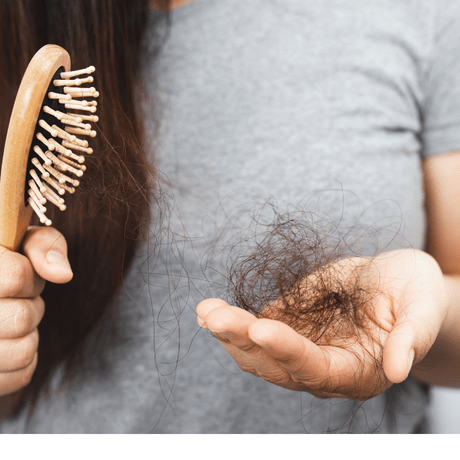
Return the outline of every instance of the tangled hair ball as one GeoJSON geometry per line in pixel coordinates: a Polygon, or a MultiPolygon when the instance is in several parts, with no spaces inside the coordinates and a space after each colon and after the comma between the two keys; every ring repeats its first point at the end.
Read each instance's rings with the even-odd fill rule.
{"type": "Polygon", "coordinates": [[[304,332],[312,341],[316,342],[327,337],[327,331],[332,329],[340,322],[342,329],[348,324],[350,334],[354,334],[355,325],[363,325],[362,308],[369,294],[359,283],[357,274],[358,266],[354,271],[349,267],[332,265],[333,261],[340,258],[337,252],[331,254],[326,252],[321,235],[309,226],[306,219],[296,218],[284,218],[279,214],[264,234],[258,236],[260,240],[249,250],[238,255],[232,262],[229,273],[230,296],[235,304],[259,317],[269,316],[284,322],[296,330],[304,332]],[[346,275],[340,268],[348,271],[346,275]]]}
{"type": "Polygon", "coordinates": [[[364,370],[364,364],[371,365],[378,379],[377,387],[369,387],[369,380],[363,378],[363,386],[354,399],[364,400],[379,393],[378,387],[386,386],[382,363],[383,344],[374,338],[386,330],[377,321],[371,302],[375,297],[385,295],[381,290],[378,271],[374,266],[372,258],[350,257],[351,247],[345,243],[345,239],[329,238],[322,227],[315,225],[312,214],[304,211],[295,216],[278,214],[275,210],[275,218],[260,232],[244,242],[245,249],[241,251],[241,244],[234,247],[231,252],[237,254],[229,260],[227,301],[253,314],[257,317],[278,320],[288,325],[296,331],[318,345],[340,347],[354,353],[360,363],[357,373],[364,370]]]}

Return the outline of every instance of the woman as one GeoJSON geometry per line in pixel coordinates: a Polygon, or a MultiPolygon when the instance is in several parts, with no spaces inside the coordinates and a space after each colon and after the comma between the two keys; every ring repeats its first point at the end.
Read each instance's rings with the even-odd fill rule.
{"type": "MultiPolygon", "coordinates": [[[[3,421],[3,431],[136,432],[262,432],[361,431],[412,432],[421,429],[427,399],[422,384],[406,377],[409,371],[426,383],[456,384],[455,356],[441,362],[447,350],[455,350],[458,212],[449,208],[460,200],[453,173],[459,161],[457,154],[435,156],[458,148],[455,56],[457,4],[427,1],[414,7],[393,2],[313,5],[303,2],[250,2],[238,11],[227,2],[197,0],[174,11],[169,35],[156,58],[142,67],[148,87],[147,110],[153,105],[161,122],[155,142],[159,168],[171,184],[162,186],[179,206],[171,209],[170,243],[157,247],[142,246],[125,281],[121,276],[131,257],[119,260],[107,279],[98,267],[99,284],[81,278],[91,263],[70,261],[80,286],[95,286],[80,302],[74,298],[77,288],[44,293],[47,312],[41,324],[40,353],[50,363],[35,370],[36,328],[44,310],[39,300],[32,301],[35,313],[20,332],[29,342],[29,357],[18,363],[8,356],[4,361],[5,382],[17,371],[23,376],[3,393],[17,390],[33,375],[30,393],[35,387],[36,405],[28,422],[26,410],[3,421]],[[346,260],[336,273],[359,274],[359,280],[376,281],[370,317],[379,326],[366,336],[376,348],[335,335],[320,348],[284,324],[270,320],[278,314],[277,303],[261,319],[217,301],[206,301],[198,306],[198,322],[216,334],[239,367],[279,386],[241,372],[224,350],[215,348],[213,339],[193,326],[192,306],[210,293],[200,280],[202,260],[220,261],[218,247],[242,238],[247,209],[274,197],[281,212],[304,208],[330,218],[329,228],[319,219],[322,240],[334,246],[333,226],[350,238],[352,229],[376,230],[357,234],[354,255],[380,255],[363,267],[361,258],[346,260]],[[96,315],[89,302],[118,318],[112,334],[102,313],[85,320],[82,311],[96,315]],[[389,254],[385,250],[407,248],[423,249],[425,241],[423,178],[425,185],[428,222],[427,253],[413,249],[389,254]],[[54,336],[71,334],[75,334],[61,352],[54,336]],[[380,395],[361,404],[342,399],[323,402],[320,398],[339,396],[361,400],[380,395]],[[115,303],[111,297],[123,281],[125,285],[115,303]],[[106,286],[102,302],[93,296],[106,286]],[[49,394],[42,385],[52,375],[49,394]],[[280,387],[308,391],[301,395],[280,387]],[[66,360],[68,373],[58,365],[66,360]]],[[[132,103],[126,102],[122,80],[137,72],[134,45],[126,53],[102,40],[119,35],[94,27],[84,36],[50,40],[65,47],[97,43],[92,62],[99,68],[125,58],[123,72],[104,73],[100,92],[126,107],[106,109],[116,122],[129,120],[124,131],[111,129],[112,121],[101,127],[103,133],[139,136],[132,103]],[[104,88],[106,75],[117,75],[116,81],[104,88]]],[[[128,254],[132,256],[145,202],[127,186],[123,196],[139,198],[108,217],[93,199],[107,196],[94,194],[81,212],[96,219],[93,225],[86,220],[79,230],[62,228],[71,249],[85,241],[107,257],[117,242],[101,247],[98,210],[107,229],[114,220],[120,228],[119,241],[132,241],[128,254]],[[126,223],[135,208],[134,223],[126,223]],[[131,228],[128,237],[120,229],[131,228]]],[[[64,256],[64,239],[49,230],[34,231],[26,240],[23,250],[40,277],[53,282],[67,281],[71,275],[67,267],[56,273],[43,261],[49,247],[64,256]]],[[[125,2],[91,4],[91,17],[122,27],[131,22],[125,2]]],[[[2,295],[33,298],[40,294],[42,281],[17,283],[34,288],[2,295]]],[[[159,5],[149,19],[158,25],[166,18],[159,5]]],[[[85,10],[75,2],[67,14],[74,19],[85,10]]],[[[146,167],[125,158],[122,163],[141,173],[146,167]]],[[[139,45],[142,36],[120,34],[129,43],[139,45]]],[[[214,289],[222,279],[208,271],[214,289]]],[[[7,330],[3,341],[22,339],[7,330]]],[[[148,187],[142,176],[132,189],[148,187]]],[[[154,212],[152,229],[159,229],[159,216],[154,212]]],[[[90,250],[72,249],[81,258],[90,250]]],[[[30,265],[23,276],[34,279],[30,265]]]]}

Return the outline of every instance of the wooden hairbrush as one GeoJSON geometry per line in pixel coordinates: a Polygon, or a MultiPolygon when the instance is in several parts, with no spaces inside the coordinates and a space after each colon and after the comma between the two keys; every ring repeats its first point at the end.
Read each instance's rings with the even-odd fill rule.
{"type": "Polygon", "coordinates": [[[94,137],[97,133],[92,130],[89,122],[97,122],[99,118],[95,114],[97,103],[92,98],[98,97],[99,93],[92,87],[88,88],[80,85],[93,82],[93,77],[88,75],[96,70],[92,67],[70,72],[71,61],[68,52],[57,45],[46,45],[37,52],[30,62],[22,79],[15,101],[10,120],[5,144],[0,179],[0,245],[11,250],[17,250],[27,229],[34,211],[37,214],[41,223],[49,226],[53,222],[45,216],[46,209],[43,205],[51,203],[64,211],[66,207],[62,196],[66,191],[73,194],[79,183],[79,179],[86,169],[84,155],[93,153],[85,137],[94,137]]]}

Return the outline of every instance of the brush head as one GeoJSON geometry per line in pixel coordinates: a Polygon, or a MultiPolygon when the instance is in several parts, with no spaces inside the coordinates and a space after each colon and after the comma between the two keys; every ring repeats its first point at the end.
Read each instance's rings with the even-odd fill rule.
{"type": "Polygon", "coordinates": [[[33,209],[42,223],[48,226],[53,222],[46,216],[46,209],[45,205],[48,201],[63,211],[67,208],[62,197],[66,191],[72,194],[79,185],[79,180],[86,170],[84,153],[91,154],[93,150],[88,147],[87,137],[95,137],[96,133],[89,122],[98,120],[94,113],[98,104],[93,100],[100,95],[93,87],[85,87],[81,84],[94,82],[92,76],[70,79],[65,76],[78,76],[94,72],[94,66],[79,71],[67,72],[61,67],[55,73],[50,83],[42,104],[29,155],[26,179],[26,191],[25,200],[33,209]],[[73,113],[69,113],[69,109],[73,109],[73,113]]]}
{"type": "Polygon", "coordinates": [[[92,128],[91,123],[99,121],[96,115],[97,103],[94,99],[100,95],[95,88],[86,86],[94,81],[91,75],[95,70],[93,66],[70,72],[70,57],[64,49],[54,45],[47,45],[38,51],[31,61],[25,73],[16,98],[11,117],[6,140],[0,180],[0,245],[14,250],[18,247],[29,224],[34,211],[42,224],[51,225],[51,221],[46,215],[46,205],[50,203],[65,211],[66,206],[62,197],[66,192],[74,193],[85,171],[85,155],[93,153],[87,139],[95,136],[96,132],[92,128]]]}

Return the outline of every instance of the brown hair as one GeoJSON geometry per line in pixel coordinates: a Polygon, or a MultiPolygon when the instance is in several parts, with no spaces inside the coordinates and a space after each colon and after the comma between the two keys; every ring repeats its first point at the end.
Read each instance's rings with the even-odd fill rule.
{"type": "MultiPolygon", "coordinates": [[[[9,118],[19,84],[28,62],[39,48],[48,43],[60,45],[70,53],[73,68],[82,68],[93,64],[97,70],[95,83],[100,93],[98,113],[100,119],[97,128],[100,132],[92,145],[95,153],[87,159],[87,171],[76,196],[66,199],[67,209],[63,214],[53,209],[52,224],[66,236],[69,249],[69,258],[74,274],[73,280],[65,285],[47,284],[43,294],[46,305],[46,314],[40,326],[39,362],[31,383],[25,390],[23,402],[30,396],[33,401],[45,387],[52,373],[60,363],[65,362],[68,376],[83,358],[85,340],[91,335],[97,335],[96,330],[105,317],[132,260],[149,220],[149,197],[155,184],[155,175],[140,145],[143,135],[139,104],[136,98],[144,48],[143,44],[147,23],[148,0],[2,0],[0,4],[0,34],[3,45],[0,49],[0,145],[4,144],[9,118]]],[[[163,10],[168,10],[169,0],[158,0],[158,6],[163,10]]]]}
{"type": "MultiPolygon", "coordinates": [[[[0,0],[0,33],[6,46],[0,47],[0,144],[4,143],[9,116],[22,75],[30,59],[39,48],[47,43],[57,44],[68,50],[75,68],[93,65],[97,68],[96,85],[101,95],[98,109],[100,134],[96,139],[95,154],[87,160],[88,168],[79,191],[72,200],[67,198],[68,209],[62,215],[58,211],[48,216],[67,239],[74,279],[66,285],[47,285],[43,294],[46,304],[46,314],[40,326],[39,362],[32,381],[25,391],[25,396],[35,401],[58,365],[64,362],[69,377],[83,360],[85,342],[90,336],[96,338],[110,317],[111,306],[149,222],[149,197],[155,197],[155,175],[139,143],[143,138],[140,108],[136,98],[140,78],[141,56],[145,56],[143,40],[147,24],[147,0],[0,0]]],[[[353,337],[364,340],[368,338],[369,319],[365,307],[375,294],[378,287],[360,284],[359,265],[345,275],[338,270],[332,270],[330,263],[343,255],[336,248],[326,247],[324,237],[314,230],[317,226],[308,222],[303,214],[301,220],[279,215],[250,252],[239,256],[229,271],[229,296],[235,304],[259,316],[267,316],[282,320],[318,343],[327,344],[336,333],[342,338],[353,337]],[[278,302],[278,309],[264,309],[273,302],[278,302]]],[[[158,10],[168,10],[169,0],[158,0],[158,10]]],[[[377,350],[373,356],[378,367],[381,350],[377,350]]],[[[154,215],[152,220],[159,222],[161,217],[154,215]]]]}
{"type": "Polygon", "coordinates": [[[230,256],[227,262],[228,283],[226,295],[229,302],[253,314],[258,318],[268,318],[283,322],[300,334],[321,347],[339,347],[354,355],[357,359],[358,367],[354,369],[357,374],[363,372],[367,366],[371,366],[375,372],[373,381],[357,376],[353,399],[364,400],[381,393],[388,383],[383,370],[383,346],[379,340],[375,340],[376,331],[386,331],[375,314],[372,301],[379,296],[391,302],[385,291],[381,289],[379,272],[372,258],[362,257],[359,250],[359,240],[364,234],[355,237],[353,232],[341,231],[332,218],[317,214],[301,208],[284,213],[273,203],[267,202],[264,206],[264,217],[259,220],[258,215],[262,215],[258,208],[251,217],[252,226],[246,230],[246,238],[237,237],[237,243],[227,248],[230,256]],[[272,211],[267,218],[267,209],[272,211]]]}

